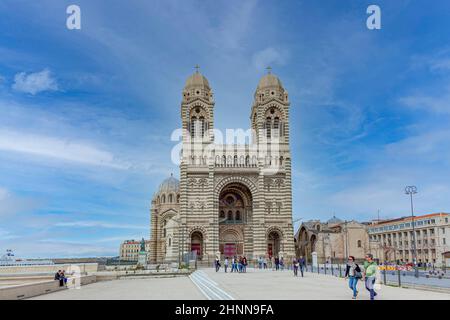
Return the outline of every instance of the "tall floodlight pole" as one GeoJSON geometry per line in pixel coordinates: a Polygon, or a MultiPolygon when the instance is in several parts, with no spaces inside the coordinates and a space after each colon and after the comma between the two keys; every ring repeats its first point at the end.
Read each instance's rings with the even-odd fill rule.
{"type": "Polygon", "coordinates": [[[405,193],[410,196],[411,211],[412,227],[413,239],[412,237],[413,243],[413,260],[415,272],[415,277],[419,276],[417,264],[416,245],[415,225],[414,216],[413,195],[417,193],[417,187],[415,186],[407,186],[405,189],[405,193]]]}

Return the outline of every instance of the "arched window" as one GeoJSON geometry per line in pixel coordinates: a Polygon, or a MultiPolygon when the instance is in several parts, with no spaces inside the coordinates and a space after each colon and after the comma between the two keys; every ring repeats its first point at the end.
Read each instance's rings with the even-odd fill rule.
{"type": "Polygon", "coordinates": [[[233,221],[232,212],[233,211],[228,211],[227,218],[227,220],[231,221],[232,219],[233,221]]]}
{"type": "Polygon", "coordinates": [[[196,128],[195,128],[197,123],[197,119],[195,116],[191,118],[190,127],[191,138],[194,138],[196,135],[196,128]]]}
{"type": "Polygon", "coordinates": [[[173,239],[169,238],[169,244],[168,242],[169,247],[171,247],[172,241],[171,240],[173,239]]]}
{"type": "Polygon", "coordinates": [[[274,118],[273,127],[273,136],[275,137],[279,137],[280,135],[279,126],[280,122],[278,117],[276,117],[274,118]]]}
{"type": "Polygon", "coordinates": [[[222,218],[225,218],[225,213],[222,209],[222,211],[220,211],[220,216],[218,217],[222,218]]]}
{"type": "Polygon", "coordinates": [[[204,137],[205,129],[206,129],[205,126],[205,120],[203,116],[202,115],[199,119],[200,129],[199,127],[200,132],[198,133],[200,133],[200,137],[204,137]]]}
{"type": "Polygon", "coordinates": [[[173,202],[173,198],[172,194],[169,194],[168,198],[168,202],[171,203],[173,202]]]}
{"type": "Polygon", "coordinates": [[[267,138],[271,138],[271,126],[272,126],[271,122],[271,118],[269,117],[267,117],[265,125],[266,130],[266,134],[267,138]]]}
{"type": "Polygon", "coordinates": [[[240,221],[241,220],[241,216],[240,211],[236,211],[236,213],[235,220],[240,221]]]}
{"type": "Polygon", "coordinates": [[[161,202],[164,203],[165,203],[166,198],[164,194],[163,193],[161,202]]]}
{"type": "Polygon", "coordinates": [[[238,158],[236,154],[233,158],[233,165],[236,166],[237,166],[238,162],[238,158]]]}
{"type": "Polygon", "coordinates": [[[248,166],[249,166],[250,162],[249,164],[250,160],[250,157],[247,155],[245,158],[245,165],[248,166]]]}

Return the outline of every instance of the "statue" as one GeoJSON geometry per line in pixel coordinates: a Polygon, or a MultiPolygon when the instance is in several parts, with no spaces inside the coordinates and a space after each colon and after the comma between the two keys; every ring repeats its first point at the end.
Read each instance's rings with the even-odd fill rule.
{"type": "Polygon", "coordinates": [[[145,246],[145,241],[143,237],[140,243],[140,252],[144,252],[146,251],[145,246]]]}

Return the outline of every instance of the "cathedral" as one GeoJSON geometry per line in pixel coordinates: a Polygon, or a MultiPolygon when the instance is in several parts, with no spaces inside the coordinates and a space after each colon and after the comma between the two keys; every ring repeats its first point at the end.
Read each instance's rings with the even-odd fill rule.
{"type": "Polygon", "coordinates": [[[249,261],[263,257],[267,258],[282,257],[287,261],[295,255],[292,213],[292,190],[291,157],[289,139],[289,104],[288,94],[278,77],[269,72],[261,78],[254,94],[254,100],[250,112],[250,130],[236,132],[237,143],[226,143],[217,138],[220,134],[214,127],[214,96],[208,81],[198,70],[187,79],[183,90],[180,112],[183,131],[180,158],[180,181],[172,176],[161,183],[151,202],[151,228],[149,257],[150,263],[160,263],[177,262],[188,254],[196,254],[198,260],[209,264],[217,257],[246,256],[249,261]]]}

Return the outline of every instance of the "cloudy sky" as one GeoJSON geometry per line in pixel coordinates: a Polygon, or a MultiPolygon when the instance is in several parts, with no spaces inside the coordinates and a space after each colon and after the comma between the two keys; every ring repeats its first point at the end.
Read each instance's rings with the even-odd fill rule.
{"type": "Polygon", "coordinates": [[[288,90],[291,102],[291,145],[293,157],[294,217],[328,219],[334,214],[343,219],[369,220],[376,217],[378,209],[384,218],[409,214],[409,202],[403,191],[406,185],[417,185],[416,209],[419,214],[450,211],[450,3],[446,1],[403,0],[389,1],[306,1],[233,0],[221,1],[136,0],[128,1],[111,0],[51,1],[1,0],[0,6],[0,254],[11,247],[20,257],[48,257],[116,255],[122,239],[148,237],[150,200],[160,181],[179,170],[171,161],[170,152],[176,143],[170,140],[171,132],[180,126],[179,109],[184,82],[198,64],[214,90],[216,102],[215,116],[217,129],[248,128],[253,92],[269,64],[288,90]],[[368,4],[378,4],[382,11],[382,30],[368,30],[366,24],[368,4]],[[81,7],[81,30],[67,30],[66,9],[72,3],[81,7]]]}

